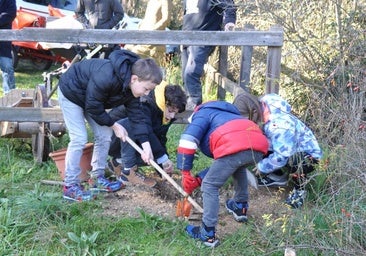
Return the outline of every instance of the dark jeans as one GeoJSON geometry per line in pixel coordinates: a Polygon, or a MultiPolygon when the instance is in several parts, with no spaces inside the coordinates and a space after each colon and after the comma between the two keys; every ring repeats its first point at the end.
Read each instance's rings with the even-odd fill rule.
{"type": "Polygon", "coordinates": [[[315,165],[319,162],[318,160],[313,158],[308,154],[303,152],[299,152],[290,157],[286,165],[280,169],[275,171],[274,174],[279,175],[283,174],[283,172],[292,173],[297,173],[300,175],[305,175],[314,171],[315,167],[315,165]]]}
{"type": "Polygon", "coordinates": [[[188,98],[187,105],[193,104],[194,105],[198,105],[202,103],[202,91],[201,78],[203,74],[204,70],[204,66],[207,62],[208,58],[215,48],[214,46],[184,46],[181,54],[182,66],[182,76],[185,89],[188,98]]]}
{"type": "MultiPolygon", "coordinates": [[[[114,158],[120,158],[122,159],[122,163],[125,168],[130,168],[134,166],[135,165],[144,165],[139,153],[127,142],[124,142],[118,138],[113,133],[112,140],[109,151],[109,155],[113,157],[114,158]]],[[[118,121],[117,122],[123,126],[127,131],[131,140],[135,140],[129,119],[125,118],[118,121]]]]}
{"type": "Polygon", "coordinates": [[[319,163],[318,159],[316,159],[312,158],[309,154],[303,152],[299,152],[290,157],[286,165],[280,169],[277,170],[273,172],[273,174],[281,176],[284,172],[291,174],[296,174],[292,176],[292,180],[296,189],[299,189],[304,187],[307,181],[307,175],[315,170],[315,166],[319,163]]]}

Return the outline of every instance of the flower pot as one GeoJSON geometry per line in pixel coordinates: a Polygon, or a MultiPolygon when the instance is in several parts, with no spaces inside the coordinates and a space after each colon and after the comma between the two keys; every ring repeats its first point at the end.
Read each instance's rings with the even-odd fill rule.
{"type": "MultiPolygon", "coordinates": [[[[80,162],[81,173],[79,177],[81,181],[85,181],[89,179],[89,175],[88,172],[92,169],[91,162],[93,151],[93,143],[87,143],[85,146],[80,162]]],[[[63,181],[65,177],[65,160],[67,148],[64,148],[50,153],[49,155],[53,161],[54,161],[62,179],[63,181]]]]}

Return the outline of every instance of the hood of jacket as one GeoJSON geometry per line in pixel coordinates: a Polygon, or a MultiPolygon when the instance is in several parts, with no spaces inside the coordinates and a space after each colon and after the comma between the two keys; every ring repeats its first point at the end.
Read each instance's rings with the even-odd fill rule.
{"type": "Polygon", "coordinates": [[[225,101],[209,101],[207,102],[202,104],[196,107],[197,108],[193,111],[196,112],[200,110],[207,109],[209,109],[218,110],[235,114],[240,115],[241,115],[238,109],[233,105],[225,101]]]}
{"type": "Polygon", "coordinates": [[[290,114],[291,112],[291,107],[289,103],[287,101],[277,94],[273,93],[272,93],[265,95],[260,98],[260,101],[265,103],[268,107],[270,111],[271,115],[275,116],[276,115],[285,114],[290,114]]]}
{"type": "Polygon", "coordinates": [[[130,51],[123,49],[119,50],[116,50],[112,52],[109,56],[109,58],[112,64],[114,71],[116,75],[123,85],[123,90],[127,89],[131,80],[132,73],[132,69],[131,68],[134,62],[135,63],[140,58],[138,55],[130,51]]]}

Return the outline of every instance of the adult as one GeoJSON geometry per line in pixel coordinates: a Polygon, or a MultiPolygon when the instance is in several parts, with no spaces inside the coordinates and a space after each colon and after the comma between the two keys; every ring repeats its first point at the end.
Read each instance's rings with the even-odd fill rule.
{"type": "MultiPolygon", "coordinates": [[[[11,51],[12,47],[12,41],[0,41],[0,68],[2,72],[3,84],[3,90],[4,94],[8,94],[10,90],[15,89],[15,80],[13,64],[11,51]]],[[[12,29],[12,23],[16,16],[16,11],[17,9],[15,0],[0,0],[0,29],[12,29]]]]}
{"type": "MultiPolygon", "coordinates": [[[[171,20],[172,4],[172,0],[150,0],[147,5],[144,17],[139,24],[138,29],[141,30],[165,30],[168,26],[171,20]]],[[[126,45],[125,48],[130,50],[138,54],[143,57],[151,57],[158,61],[158,65],[162,66],[164,62],[165,52],[165,45],[126,45]]]]}
{"type": "MultiPolygon", "coordinates": [[[[123,19],[124,15],[124,11],[122,6],[119,0],[96,0],[98,1],[90,0],[78,0],[76,9],[75,10],[76,19],[83,24],[84,28],[91,29],[111,29],[116,26],[119,21],[123,19]]],[[[105,49],[104,50],[104,58],[107,58],[111,51],[118,47],[117,45],[112,45],[105,49]]]]}
{"type": "MultiPolygon", "coordinates": [[[[232,30],[235,26],[236,18],[236,10],[233,0],[184,0],[184,8],[183,25],[182,30],[187,31],[218,31],[223,29],[226,31],[232,30]]],[[[202,103],[202,92],[201,79],[204,70],[204,66],[207,62],[210,55],[216,46],[195,46],[183,45],[181,57],[182,65],[182,76],[185,89],[188,97],[187,102],[187,109],[194,109],[194,107],[202,103]]]]}

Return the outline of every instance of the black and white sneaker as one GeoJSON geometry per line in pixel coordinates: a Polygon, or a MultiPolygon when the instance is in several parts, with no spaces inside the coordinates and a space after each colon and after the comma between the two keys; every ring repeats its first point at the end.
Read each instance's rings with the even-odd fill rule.
{"type": "Polygon", "coordinates": [[[275,187],[275,186],[279,187],[283,186],[287,186],[288,178],[287,174],[285,172],[283,175],[279,176],[274,174],[270,174],[263,176],[259,176],[258,179],[258,186],[275,187]]]}
{"type": "Polygon", "coordinates": [[[306,192],[305,190],[297,189],[293,189],[293,190],[289,195],[285,202],[285,203],[293,208],[301,208],[304,203],[305,198],[306,196],[306,192]]]}

